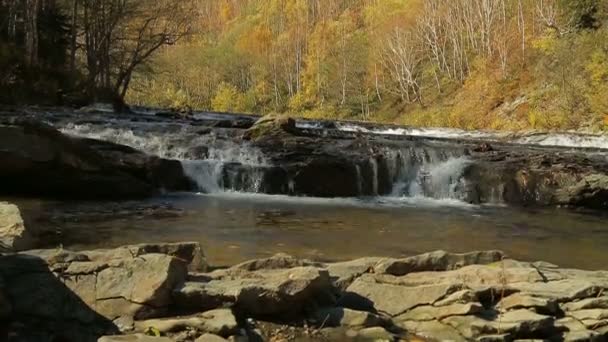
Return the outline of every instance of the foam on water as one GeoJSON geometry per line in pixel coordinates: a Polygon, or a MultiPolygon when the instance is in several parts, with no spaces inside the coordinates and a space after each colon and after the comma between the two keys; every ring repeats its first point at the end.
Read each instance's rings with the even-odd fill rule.
{"type": "MultiPolygon", "coordinates": [[[[505,132],[475,131],[468,131],[459,129],[447,128],[374,128],[370,129],[362,126],[350,123],[338,123],[337,126],[339,130],[347,132],[358,132],[371,134],[416,136],[434,138],[457,139],[468,139],[507,142],[518,144],[546,146],[582,148],[589,148],[608,149],[608,135],[603,134],[559,133],[546,133],[520,134],[505,132]]],[[[316,128],[311,123],[308,128],[316,128]]]]}

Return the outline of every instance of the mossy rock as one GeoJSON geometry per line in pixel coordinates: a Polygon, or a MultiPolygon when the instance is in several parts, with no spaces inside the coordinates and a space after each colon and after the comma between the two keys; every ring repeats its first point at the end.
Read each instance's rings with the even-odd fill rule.
{"type": "Polygon", "coordinates": [[[249,140],[257,140],[263,138],[290,135],[296,134],[298,131],[295,119],[288,116],[267,115],[261,118],[249,129],[248,129],[244,135],[244,139],[249,140]]]}

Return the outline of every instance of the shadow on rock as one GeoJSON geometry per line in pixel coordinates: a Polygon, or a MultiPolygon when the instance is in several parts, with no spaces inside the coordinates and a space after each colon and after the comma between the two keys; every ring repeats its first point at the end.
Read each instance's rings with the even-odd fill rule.
{"type": "Polygon", "coordinates": [[[119,331],[112,322],[97,313],[64,284],[61,274],[56,274],[49,270],[47,263],[42,259],[34,256],[24,255],[6,255],[0,257],[0,340],[10,342],[15,341],[24,342],[95,342],[100,336],[114,334],[119,331]]]}

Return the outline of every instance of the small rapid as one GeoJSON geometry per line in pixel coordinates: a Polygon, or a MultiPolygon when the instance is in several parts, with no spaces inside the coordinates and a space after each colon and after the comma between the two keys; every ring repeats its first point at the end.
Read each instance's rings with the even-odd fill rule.
{"type": "MultiPolygon", "coordinates": [[[[197,186],[196,191],[203,193],[263,193],[296,195],[294,175],[287,175],[279,170],[260,149],[228,136],[224,136],[214,131],[207,131],[186,125],[134,123],[126,124],[112,122],[103,124],[67,124],[60,128],[63,133],[74,136],[108,141],[128,146],[159,157],[178,160],[182,163],[184,172],[197,186]]],[[[464,170],[470,162],[464,157],[462,150],[441,151],[434,149],[410,147],[380,150],[380,156],[372,155],[366,160],[354,161],[356,193],[361,197],[373,196],[380,197],[447,200],[465,200],[462,187],[464,170]]]]}
{"type": "MultiPolygon", "coordinates": [[[[337,130],[348,132],[354,132],[381,135],[411,136],[432,138],[451,139],[459,140],[464,139],[479,140],[510,143],[524,145],[531,145],[553,147],[584,148],[601,149],[608,149],[608,134],[590,134],[571,132],[525,132],[521,133],[511,132],[485,131],[472,131],[450,128],[429,128],[397,127],[393,128],[385,127],[368,127],[351,123],[336,123],[337,130]]],[[[323,125],[312,123],[307,123],[300,126],[310,129],[322,129],[323,125]]]]}

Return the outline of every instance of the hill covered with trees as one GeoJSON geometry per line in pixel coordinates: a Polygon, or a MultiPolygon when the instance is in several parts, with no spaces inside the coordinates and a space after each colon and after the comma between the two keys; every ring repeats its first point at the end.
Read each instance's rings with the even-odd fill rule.
{"type": "Polygon", "coordinates": [[[608,111],[608,0],[337,0],[226,0],[200,2],[200,33],[165,51],[155,60],[153,73],[140,73],[129,97],[132,102],[162,106],[188,106],[223,111],[267,113],[284,112],[315,118],[341,118],[395,122],[404,124],[505,129],[603,129],[608,111]]]}
{"type": "Polygon", "coordinates": [[[5,72],[0,77],[1,102],[70,101],[110,100],[150,106],[204,109],[232,112],[282,113],[315,118],[370,120],[413,125],[503,129],[606,129],[608,125],[608,0],[148,0],[0,0],[0,66],[5,72]]]}

